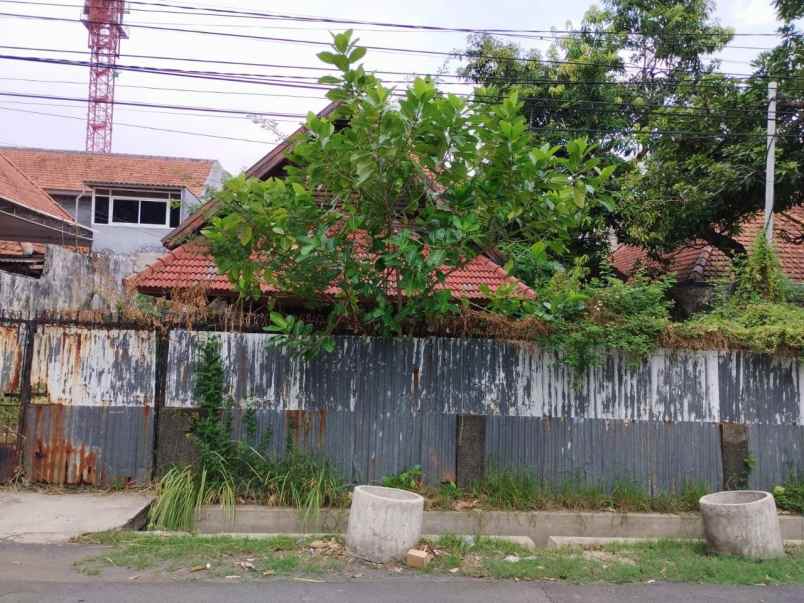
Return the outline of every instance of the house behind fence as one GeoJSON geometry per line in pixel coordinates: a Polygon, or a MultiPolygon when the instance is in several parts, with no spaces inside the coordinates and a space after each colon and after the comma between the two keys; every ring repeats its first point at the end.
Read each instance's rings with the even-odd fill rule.
{"type": "Polygon", "coordinates": [[[333,460],[349,482],[374,482],[419,463],[431,482],[473,480],[493,466],[526,469],[549,481],[577,480],[606,484],[619,480],[633,480],[653,493],[676,490],[688,481],[705,482],[711,489],[727,486],[738,470],[751,465],[750,486],[766,488],[803,469],[804,363],[798,358],[729,351],[661,351],[634,367],[616,353],[580,376],[550,353],[528,343],[475,339],[393,339],[338,337],[335,352],[305,363],[267,345],[269,334],[172,329],[167,333],[118,325],[82,325],[54,321],[0,320],[0,394],[22,412],[18,438],[0,438],[0,474],[10,475],[19,460],[29,478],[56,484],[145,482],[171,464],[192,460],[192,447],[187,435],[193,410],[193,359],[207,337],[219,338],[229,393],[237,404],[233,435],[245,438],[242,409],[254,408],[259,436],[269,436],[271,452],[281,456],[288,438],[333,460]]]}

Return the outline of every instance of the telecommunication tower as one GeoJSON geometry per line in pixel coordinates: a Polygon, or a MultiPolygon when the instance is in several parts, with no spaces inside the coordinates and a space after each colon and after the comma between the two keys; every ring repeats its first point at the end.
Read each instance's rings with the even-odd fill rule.
{"type": "Polygon", "coordinates": [[[89,152],[110,153],[112,148],[112,137],[115,79],[115,66],[120,52],[120,40],[128,37],[122,26],[124,13],[126,9],[124,0],[85,0],[82,20],[88,31],[88,44],[91,51],[85,150],[89,152]]]}

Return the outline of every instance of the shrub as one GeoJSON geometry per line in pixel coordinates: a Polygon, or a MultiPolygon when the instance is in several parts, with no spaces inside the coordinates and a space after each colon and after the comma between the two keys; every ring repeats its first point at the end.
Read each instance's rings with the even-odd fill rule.
{"type": "Polygon", "coordinates": [[[383,478],[383,486],[391,488],[395,488],[414,491],[421,491],[423,484],[423,471],[421,465],[415,465],[397,474],[385,476],[383,478]]]}

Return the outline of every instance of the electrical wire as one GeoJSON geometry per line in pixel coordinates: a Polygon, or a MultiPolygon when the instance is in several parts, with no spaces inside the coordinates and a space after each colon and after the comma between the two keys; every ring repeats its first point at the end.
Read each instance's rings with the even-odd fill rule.
{"type": "MultiPolygon", "coordinates": [[[[260,140],[227,136],[173,129],[154,127],[141,124],[135,124],[115,121],[115,127],[120,126],[162,132],[205,137],[214,139],[270,145],[275,145],[278,141],[260,140]]],[[[81,117],[37,111],[4,107],[0,106],[0,111],[8,111],[73,120],[86,121],[85,117],[81,117]]]]}
{"type": "MultiPolygon", "coordinates": [[[[181,28],[131,23],[127,23],[126,27],[138,28],[175,33],[184,33],[225,37],[230,38],[245,39],[306,45],[331,47],[330,42],[292,38],[225,32],[218,32],[209,30],[190,28],[181,28]]],[[[418,49],[399,47],[364,45],[366,49],[380,52],[401,53],[437,56],[456,58],[473,58],[471,53],[452,51],[442,51],[427,49],[418,49]]],[[[110,23],[72,18],[25,14],[4,12],[0,12],[0,16],[55,22],[80,22],[85,24],[110,25],[110,23]]],[[[575,63],[585,66],[594,66],[594,63],[578,61],[563,61],[526,57],[493,57],[496,61],[571,64],[575,63]]],[[[610,63],[601,63],[597,66],[605,66],[612,67],[610,63]]]]}
{"type": "MultiPolygon", "coordinates": [[[[156,2],[141,0],[127,0],[127,5],[177,9],[182,11],[168,11],[148,9],[131,8],[132,11],[179,15],[197,14],[237,18],[317,22],[344,25],[363,25],[399,29],[433,32],[460,33],[484,33],[497,35],[510,34],[550,34],[554,33],[575,35],[582,34],[616,36],[629,35],[653,38],[654,34],[632,31],[628,32],[561,29],[522,29],[500,28],[480,28],[417,24],[317,16],[294,15],[290,14],[254,11],[247,11],[224,8],[207,7],[183,3],[156,2]]],[[[23,0],[0,0],[4,3],[28,5],[73,8],[83,8],[83,5],[23,0]]],[[[722,37],[721,33],[677,32],[672,34],[663,34],[671,37],[688,38],[707,38],[722,37]]],[[[744,32],[729,32],[729,35],[737,37],[778,37],[779,33],[771,32],[750,33],[744,32]]]]}

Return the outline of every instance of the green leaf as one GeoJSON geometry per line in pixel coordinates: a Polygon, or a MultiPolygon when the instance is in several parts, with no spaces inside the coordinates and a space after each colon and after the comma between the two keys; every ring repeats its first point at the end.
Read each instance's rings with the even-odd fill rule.
{"type": "Polygon", "coordinates": [[[323,51],[319,53],[318,52],[317,56],[322,62],[334,65],[336,65],[337,61],[338,55],[328,51],[323,51]]]}
{"type": "Polygon", "coordinates": [[[367,50],[365,47],[356,47],[350,54],[348,58],[350,63],[354,63],[358,61],[363,58],[366,54],[367,50]]]}
{"type": "Polygon", "coordinates": [[[351,38],[353,31],[351,29],[344,32],[337,34],[333,35],[334,41],[334,46],[337,51],[341,53],[345,53],[348,48],[351,38]]]}
{"type": "Polygon", "coordinates": [[[339,85],[343,82],[340,78],[329,75],[319,77],[318,82],[319,84],[332,85],[339,85]]]}

